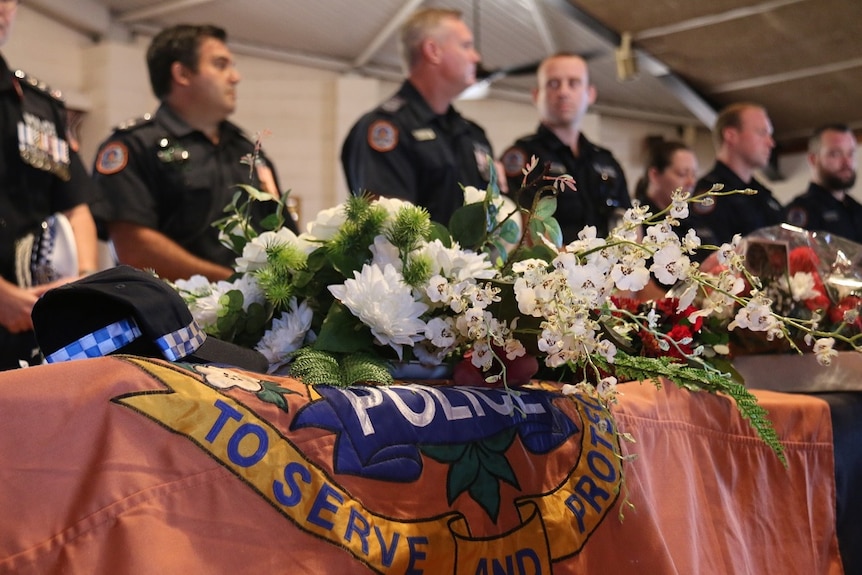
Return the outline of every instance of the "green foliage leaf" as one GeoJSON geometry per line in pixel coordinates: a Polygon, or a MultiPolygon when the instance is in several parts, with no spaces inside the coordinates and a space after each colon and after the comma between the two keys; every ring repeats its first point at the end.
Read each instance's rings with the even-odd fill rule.
{"type": "Polygon", "coordinates": [[[298,393],[292,390],[284,388],[273,382],[267,381],[261,381],[262,389],[258,392],[257,397],[263,401],[274,404],[285,412],[289,412],[289,405],[284,396],[289,394],[298,395],[298,393]]]}
{"type": "Polygon", "coordinates": [[[237,184],[237,187],[247,193],[254,201],[265,202],[272,201],[276,201],[273,195],[267,192],[260,190],[253,186],[245,184],[237,184]]]}
{"type": "Polygon", "coordinates": [[[424,445],[420,446],[420,450],[429,457],[434,460],[443,463],[452,463],[462,458],[467,450],[468,444],[456,444],[454,445],[424,445]]]}
{"type": "Polygon", "coordinates": [[[364,350],[372,350],[373,339],[369,328],[362,323],[360,319],[353,315],[347,307],[336,301],[330,307],[314,345],[317,350],[339,353],[352,353],[364,350]]]}
{"type": "Polygon", "coordinates": [[[516,222],[510,219],[504,222],[499,231],[500,238],[506,242],[514,244],[520,239],[520,227],[516,222]]]}
{"type": "Polygon", "coordinates": [[[555,218],[549,218],[544,221],[546,237],[558,248],[562,246],[563,242],[563,237],[560,225],[555,218]]]}
{"type": "Polygon", "coordinates": [[[557,207],[557,200],[555,196],[545,196],[539,200],[533,215],[534,219],[545,220],[551,218],[555,214],[557,207]]]}
{"type": "Polygon", "coordinates": [[[484,467],[480,466],[476,479],[470,487],[469,492],[471,496],[488,514],[492,521],[496,522],[499,514],[501,497],[499,484],[497,479],[489,470],[484,467]]]}
{"type": "Polygon", "coordinates": [[[486,230],[486,213],[484,203],[474,203],[463,206],[454,212],[449,223],[449,228],[453,239],[461,244],[462,247],[474,249],[481,244],[485,236],[486,230]]]}

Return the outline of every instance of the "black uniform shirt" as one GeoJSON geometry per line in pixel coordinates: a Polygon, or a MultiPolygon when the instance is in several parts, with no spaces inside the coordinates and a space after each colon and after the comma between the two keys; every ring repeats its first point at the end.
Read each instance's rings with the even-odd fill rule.
{"type": "MultiPolygon", "coordinates": [[[[567,173],[574,178],[577,191],[565,190],[557,196],[557,210],[555,217],[561,226],[564,243],[574,241],[584,226],[596,226],[598,237],[605,237],[623,211],[632,206],[623,170],[610,151],[589,142],[584,135],[580,134],[578,144],[579,155],[576,157],[569,146],[565,144],[546,126],[540,125],[536,133],[518,140],[501,156],[511,194],[520,188],[523,181],[522,171],[533,155],[539,158],[539,171],[544,163],[550,163],[550,175],[555,176],[567,173]]],[[[521,196],[521,204],[530,207],[533,198],[521,196]]]]}
{"type": "Polygon", "coordinates": [[[843,200],[836,199],[830,191],[812,182],[806,192],[794,198],[786,208],[786,221],[791,224],[802,228],[814,231],[825,231],[862,244],[862,205],[846,193],[843,200]]]}
{"type": "Polygon", "coordinates": [[[461,116],[451,105],[444,115],[436,115],[410,81],[405,81],[396,95],[371,112],[363,116],[352,128],[343,145],[341,158],[349,190],[356,195],[366,191],[383,196],[401,198],[428,209],[432,220],[447,225],[454,211],[462,205],[464,199],[461,185],[485,189],[489,181],[492,149],[482,128],[461,116]]]}
{"type": "MultiPolygon", "coordinates": [[[[696,204],[690,204],[690,216],[682,222],[686,227],[694,229],[703,244],[720,245],[730,241],[737,232],[744,236],[761,228],[779,224],[783,221],[783,213],[781,205],[773,196],[770,190],[753,177],[750,182],[744,182],[724,163],[717,161],[711,172],[702,177],[696,185],[695,194],[708,190],[716,183],[724,184],[723,192],[749,188],[759,191],[756,195],[733,194],[716,198],[714,204],[707,206],[696,204]]],[[[702,249],[700,253],[704,257],[711,252],[702,249]]]]}
{"type": "Polygon", "coordinates": [[[68,210],[91,199],[94,189],[92,182],[77,154],[68,144],[65,106],[44,85],[20,72],[11,72],[4,59],[0,55],[0,145],[3,149],[0,164],[0,276],[13,283],[17,282],[15,271],[15,241],[37,230],[45,218],[54,213],[68,210]]]}
{"type": "MultiPolygon", "coordinates": [[[[157,230],[196,256],[231,268],[237,254],[219,243],[218,230],[211,224],[226,215],[224,209],[238,190],[237,184],[247,184],[260,189],[280,189],[272,163],[259,151],[259,165],[253,169],[242,160],[252,158],[256,144],[248,139],[238,127],[226,120],[220,127],[219,143],[215,144],[201,132],[189,126],[163,104],[154,115],[119,128],[100,146],[93,175],[100,188],[101,199],[91,207],[100,228],[107,222],[126,221],[157,230]]],[[[277,208],[275,202],[254,202],[252,206],[252,224],[256,225],[277,208]]],[[[294,221],[288,217],[285,224],[295,230],[294,221]]]]}

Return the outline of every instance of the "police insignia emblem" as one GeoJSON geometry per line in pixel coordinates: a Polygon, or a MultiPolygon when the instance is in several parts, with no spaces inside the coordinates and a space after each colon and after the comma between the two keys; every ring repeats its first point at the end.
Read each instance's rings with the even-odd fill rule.
{"type": "Polygon", "coordinates": [[[527,163],[526,153],[519,148],[513,147],[505,152],[501,160],[507,177],[517,177],[521,175],[523,170],[527,163]]]}
{"type": "Polygon", "coordinates": [[[111,175],[119,172],[126,167],[128,160],[128,151],[124,144],[117,142],[112,142],[104,147],[98,157],[96,164],[96,170],[103,175],[111,175]]]}
{"type": "Polygon", "coordinates": [[[787,213],[787,223],[799,227],[804,228],[808,223],[808,213],[804,208],[798,207],[791,207],[787,213]]]}
{"type": "Polygon", "coordinates": [[[395,148],[398,142],[398,130],[391,122],[384,120],[377,120],[370,125],[368,131],[368,142],[371,148],[379,152],[388,152],[395,148]]]}

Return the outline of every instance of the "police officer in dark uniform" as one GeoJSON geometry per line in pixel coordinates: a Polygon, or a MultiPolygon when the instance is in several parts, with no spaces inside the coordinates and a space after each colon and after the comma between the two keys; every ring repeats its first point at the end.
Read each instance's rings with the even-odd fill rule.
{"type": "MultiPolygon", "coordinates": [[[[719,114],[713,131],[717,149],[716,162],[712,170],[701,178],[695,187],[695,194],[708,190],[716,183],[723,184],[723,191],[752,189],[758,192],[753,195],[734,194],[715,198],[713,203],[690,205],[690,217],[683,222],[686,226],[694,228],[703,245],[719,245],[731,241],[735,234],[746,235],[758,229],[778,224],[783,221],[782,208],[769,189],[754,177],[755,170],[765,168],[768,164],[771,151],[775,144],[772,135],[772,125],[766,112],[761,106],[748,103],[739,103],[727,107],[719,114]]],[[[699,250],[697,255],[703,258],[710,254],[710,250],[699,250]]]]}
{"type": "Polygon", "coordinates": [[[373,111],[363,116],[352,128],[343,145],[341,158],[349,190],[355,194],[369,192],[375,195],[401,198],[428,209],[432,220],[447,225],[453,212],[465,202],[460,185],[485,188],[489,182],[492,149],[482,128],[461,116],[450,103],[466,88],[475,82],[475,70],[479,57],[472,45],[472,34],[457,10],[427,9],[415,13],[403,26],[400,36],[410,75],[395,95],[373,111]]]}
{"type": "Polygon", "coordinates": [[[826,231],[862,244],[862,205],[848,194],[855,184],[857,171],[856,139],[851,129],[845,124],[831,124],[817,129],[809,140],[808,160],[812,171],[812,178],[807,191],[792,200],[786,210],[786,221],[793,225],[815,231],[826,231]]]}
{"type": "MultiPolygon", "coordinates": [[[[562,229],[564,244],[573,241],[584,226],[595,226],[599,237],[605,237],[631,203],[625,176],[621,167],[610,151],[591,143],[580,131],[580,125],[589,106],[596,100],[596,90],[590,82],[586,62],[579,56],[568,54],[557,54],[544,60],[537,71],[537,87],[533,91],[533,98],[539,111],[541,123],[536,133],[519,139],[505,151],[501,159],[511,193],[521,188],[524,176],[522,171],[534,155],[539,158],[540,167],[547,166],[552,177],[568,173],[574,178],[577,191],[564,190],[557,197],[558,206],[555,216],[562,229]]],[[[518,198],[526,208],[532,204],[532,195],[518,198]]]]}
{"type": "MultiPolygon", "coordinates": [[[[235,109],[237,84],[240,78],[226,44],[226,31],[212,26],[179,25],[162,31],[153,39],[147,54],[151,85],[162,103],[155,114],[119,127],[101,146],[96,159],[94,178],[101,188],[101,199],[92,207],[97,221],[106,227],[119,261],[140,268],[152,268],[162,277],[173,280],[200,274],[214,281],[228,278],[236,255],[218,240],[219,230],[211,224],[225,216],[224,209],[238,190],[237,184],[247,184],[268,192],[277,200],[280,193],[274,167],[256,143],[226,119],[235,109]]],[[[252,224],[257,224],[276,209],[276,202],[253,202],[251,208],[252,224]]],[[[294,220],[288,217],[286,224],[296,231],[294,220]]]]}
{"type": "MultiPolygon", "coordinates": [[[[2,141],[2,158],[0,162],[0,292],[0,369],[18,368],[21,361],[39,363],[39,358],[30,313],[38,297],[48,289],[95,268],[97,261],[95,227],[87,203],[92,197],[93,185],[67,135],[66,110],[57,92],[53,92],[42,83],[20,71],[11,72],[4,58],[0,55],[0,137],[2,141]],[[74,235],[71,240],[77,253],[77,262],[68,263],[74,268],[71,277],[57,278],[39,286],[30,272],[31,256],[39,253],[39,238],[46,220],[56,213],[64,214],[74,235]]],[[[0,2],[0,46],[5,44],[18,7],[15,1],[0,2]]]]}

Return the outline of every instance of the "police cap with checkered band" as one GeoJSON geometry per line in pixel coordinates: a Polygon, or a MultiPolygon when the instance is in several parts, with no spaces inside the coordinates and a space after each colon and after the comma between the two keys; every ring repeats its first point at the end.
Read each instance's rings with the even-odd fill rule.
{"type": "Polygon", "coordinates": [[[101,356],[119,353],[196,363],[212,363],[233,366],[257,372],[265,372],[269,363],[259,352],[208,336],[197,324],[182,297],[166,282],[147,272],[123,265],[119,265],[48,291],[34,305],[32,316],[37,341],[48,363],[101,356]]]}

